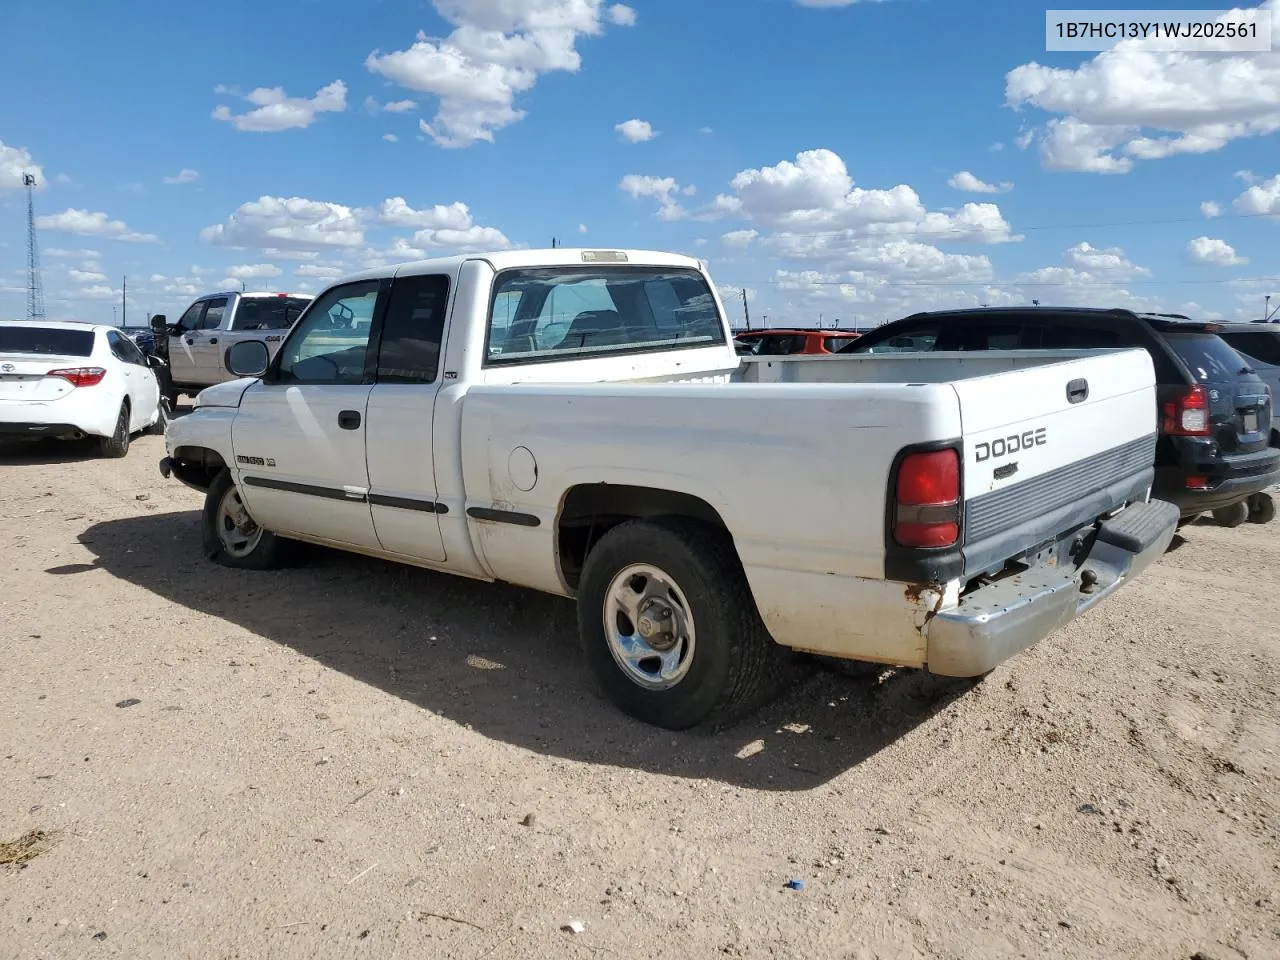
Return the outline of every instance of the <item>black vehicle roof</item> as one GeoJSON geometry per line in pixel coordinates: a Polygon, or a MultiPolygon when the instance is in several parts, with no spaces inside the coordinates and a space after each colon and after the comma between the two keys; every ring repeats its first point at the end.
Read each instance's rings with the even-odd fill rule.
{"type": "Polygon", "coordinates": [[[918,321],[931,318],[962,319],[975,319],[1008,316],[1025,317],[1032,314],[1041,315],[1059,320],[1069,318],[1085,320],[1109,319],[1142,321],[1157,329],[1164,331],[1182,329],[1188,332],[1196,332],[1197,326],[1212,327],[1219,325],[1209,321],[1198,321],[1181,314],[1137,312],[1122,308],[1070,307],[1024,305],[1018,306],[980,307],[918,312],[876,329],[884,329],[911,321],[918,321]]]}

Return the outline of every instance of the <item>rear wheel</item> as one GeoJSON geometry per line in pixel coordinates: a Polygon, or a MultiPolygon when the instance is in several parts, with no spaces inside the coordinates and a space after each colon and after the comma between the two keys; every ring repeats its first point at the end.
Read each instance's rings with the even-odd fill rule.
{"type": "Polygon", "coordinates": [[[1217,509],[1212,512],[1214,518],[1222,527],[1233,528],[1239,526],[1249,519],[1250,508],[1248,502],[1242,501],[1230,506],[1217,509]]]}
{"type": "Polygon", "coordinates": [[[1269,523],[1275,518],[1276,512],[1275,502],[1271,495],[1264,493],[1259,493],[1251,496],[1247,502],[1249,510],[1249,521],[1256,523],[1269,523]]]}
{"type": "Polygon", "coordinates": [[[98,438],[98,447],[100,455],[109,458],[121,458],[127,455],[131,441],[130,424],[130,409],[127,401],[121,405],[114,431],[111,436],[98,438]]]}
{"type": "Polygon", "coordinates": [[[585,561],[578,599],[579,634],[588,664],[610,698],[628,715],[666,729],[685,729],[701,724],[726,724],[765,702],[780,687],[791,652],[773,642],[762,621],[728,534],[707,524],[671,519],[627,521],[604,534],[585,561]]]}
{"type": "Polygon", "coordinates": [[[268,570],[285,566],[292,557],[293,542],[278,536],[258,526],[249,513],[228,471],[223,470],[207,491],[203,514],[202,533],[203,546],[206,556],[224,566],[241,569],[268,570]]]}

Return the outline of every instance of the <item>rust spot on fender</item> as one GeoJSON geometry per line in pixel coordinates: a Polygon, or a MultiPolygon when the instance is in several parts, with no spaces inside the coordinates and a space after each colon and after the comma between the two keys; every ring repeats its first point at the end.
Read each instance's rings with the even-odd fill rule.
{"type": "Polygon", "coordinates": [[[945,598],[945,589],[942,584],[932,583],[909,583],[905,586],[904,595],[908,602],[917,606],[926,606],[923,619],[914,624],[916,630],[922,637],[929,622],[940,610],[945,598]]]}

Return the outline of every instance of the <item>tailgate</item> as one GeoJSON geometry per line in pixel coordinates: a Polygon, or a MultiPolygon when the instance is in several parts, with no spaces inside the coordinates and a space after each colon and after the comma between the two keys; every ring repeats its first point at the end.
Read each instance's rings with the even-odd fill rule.
{"type": "Polygon", "coordinates": [[[952,383],[959,399],[963,436],[963,551],[967,578],[1001,566],[1006,562],[1132,499],[1144,499],[1152,478],[1156,436],[1156,399],[1153,363],[1145,350],[1135,349],[1107,353],[952,383]]]}

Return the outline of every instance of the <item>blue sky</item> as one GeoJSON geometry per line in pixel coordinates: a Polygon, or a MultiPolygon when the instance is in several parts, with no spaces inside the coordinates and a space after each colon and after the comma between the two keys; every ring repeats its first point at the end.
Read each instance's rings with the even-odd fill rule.
{"type": "MultiPolygon", "coordinates": [[[[0,46],[0,86],[9,93],[0,112],[0,318],[25,314],[25,202],[20,173],[34,170],[48,316],[110,322],[127,273],[130,317],[179,312],[194,294],[233,287],[315,292],[339,274],[379,263],[504,246],[653,247],[703,257],[724,293],[748,288],[754,322],[873,324],[922,308],[983,303],[1065,303],[1183,310],[1207,317],[1255,318],[1280,277],[1280,54],[1162,54],[1135,47],[1102,53],[1045,53],[1043,8],[1020,2],[774,0],[297,0],[193,6],[138,0],[10,5],[0,46]]],[[[726,303],[741,324],[741,300],[726,303]]]]}

